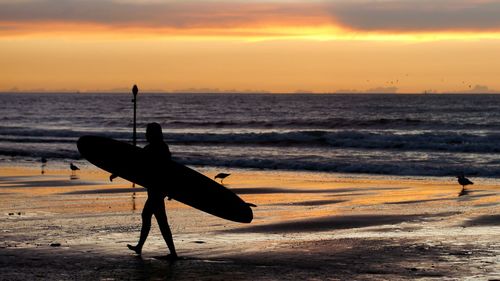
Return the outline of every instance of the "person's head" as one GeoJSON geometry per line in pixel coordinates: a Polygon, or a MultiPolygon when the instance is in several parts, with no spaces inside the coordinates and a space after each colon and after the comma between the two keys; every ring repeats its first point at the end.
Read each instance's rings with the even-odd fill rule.
{"type": "Polygon", "coordinates": [[[163,135],[161,127],[158,123],[154,122],[152,123],[147,124],[146,133],[146,139],[149,143],[163,141],[163,135]]]}

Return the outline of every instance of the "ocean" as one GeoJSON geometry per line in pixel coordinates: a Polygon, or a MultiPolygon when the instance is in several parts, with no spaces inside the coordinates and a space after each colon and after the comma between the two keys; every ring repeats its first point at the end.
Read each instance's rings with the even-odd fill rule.
{"type": "MultiPolygon", "coordinates": [[[[461,173],[472,177],[500,178],[500,95],[462,95],[340,94],[323,95],[303,94],[143,94],[139,93],[137,114],[139,146],[145,145],[144,136],[146,124],[150,122],[160,123],[175,160],[193,166],[275,170],[287,170],[415,176],[454,176],[461,173]]],[[[132,94],[89,94],[85,93],[63,94],[37,94],[5,93],[0,95],[0,162],[9,165],[21,163],[37,166],[43,156],[50,162],[61,165],[74,162],[86,165],[76,149],[76,140],[83,135],[100,135],[131,142],[133,121],[132,94]]]]}

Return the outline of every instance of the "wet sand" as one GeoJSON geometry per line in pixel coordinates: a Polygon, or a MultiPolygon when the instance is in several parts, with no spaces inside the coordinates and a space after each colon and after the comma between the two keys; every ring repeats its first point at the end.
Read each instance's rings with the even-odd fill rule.
{"type": "MultiPolygon", "coordinates": [[[[70,171],[49,170],[42,176],[39,170],[26,168],[0,167],[0,280],[27,280],[40,279],[63,280],[85,279],[118,280],[166,279],[177,280],[391,280],[424,279],[449,280],[500,280],[500,182],[476,180],[466,195],[458,196],[461,188],[453,178],[427,179],[395,177],[353,176],[330,174],[231,170],[232,175],[224,180],[225,185],[236,192],[246,201],[256,204],[252,224],[240,224],[226,221],[198,211],[174,201],[166,201],[169,220],[181,260],[174,262],[161,259],[168,252],[155,223],[140,258],[126,248],[126,243],[136,243],[140,229],[140,213],[147,195],[141,187],[132,188],[130,183],[119,179],[110,184],[108,174],[87,167],[70,180],[70,171]]],[[[203,170],[210,177],[221,171],[203,170]]]]}

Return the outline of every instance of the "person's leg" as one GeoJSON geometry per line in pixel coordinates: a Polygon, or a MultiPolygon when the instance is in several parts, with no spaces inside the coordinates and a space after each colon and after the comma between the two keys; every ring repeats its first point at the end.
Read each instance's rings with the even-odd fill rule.
{"type": "Polygon", "coordinates": [[[133,246],[128,244],[127,247],[135,252],[140,255],[142,251],[142,248],[148,236],[151,226],[151,221],[153,213],[153,207],[154,207],[150,199],[148,198],[145,203],[144,208],[141,215],[142,219],[142,224],[139,242],[136,246],[133,246]]]}
{"type": "Polygon", "coordinates": [[[155,201],[155,203],[154,214],[159,226],[160,230],[165,241],[170,251],[170,258],[174,258],[173,259],[177,258],[177,254],[175,248],[170,228],[168,224],[168,220],[166,215],[165,204],[163,198],[160,200],[155,201]]]}

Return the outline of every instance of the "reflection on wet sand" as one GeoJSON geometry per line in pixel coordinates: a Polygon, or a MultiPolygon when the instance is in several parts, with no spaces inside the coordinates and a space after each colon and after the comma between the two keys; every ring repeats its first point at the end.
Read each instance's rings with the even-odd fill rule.
{"type": "Polygon", "coordinates": [[[316,206],[325,205],[341,203],[349,201],[347,200],[311,200],[309,201],[303,201],[295,202],[283,203],[272,204],[270,205],[280,206],[278,205],[303,206],[316,206]]]}
{"type": "Polygon", "coordinates": [[[44,187],[63,187],[72,186],[93,185],[97,185],[102,184],[97,182],[83,181],[73,182],[73,180],[77,180],[80,178],[77,176],[72,176],[68,179],[51,179],[49,178],[45,180],[24,180],[25,178],[23,176],[23,180],[18,180],[12,179],[0,181],[0,188],[23,188],[44,187]]]}
{"type": "Polygon", "coordinates": [[[111,188],[103,189],[87,190],[83,190],[71,191],[63,193],[63,194],[68,195],[83,195],[88,194],[86,195],[95,194],[107,194],[128,193],[133,193],[134,196],[136,192],[146,192],[146,189],[141,187],[142,188],[133,187],[131,188],[111,188]]]}
{"type": "MultiPolygon", "coordinates": [[[[21,170],[0,170],[0,224],[0,264],[9,265],[0,268],[0,275],[7,280],[58,279],[159,279],[192,280],[326,279],[334,277],[343,280],[360,279],[364,280],[433,278],[466,279],[499,279],[497,267],[500,251],[498,243],[500,190],[497,182],[482,182],[479,178],[468,196],[457,197],[456,184],[446,180],[362,178],[340,178],[335,175],[240,171],[231,175],[231,188],[240,194],[243,199],[260,206],[254,209],[255,219],[249,226],[223,220],[186,206],[174,200],[165,202],[181,259],[174,263],[154,258],[166,254],[167,250],[158,229],[153,227],[146,251],[140,259],[130,254],[126,246],[137,238],[140,218],[134,211],[141,208],[146,198],[143,187],[131,188],[131,183],[118,179],[110,183],[108,174],[82,169],[79,180],[68,180],[66,170],[54,176],[52,169],[42,177],[37,166],[32,172],[21,170]]],[[[213,177],[217,171],[208,171],[207,175],[213,177]]]]}
{"type": "Polygon", "coordinates": [[[433,199],[415,200],[410,200],[404,201],[390,202],[384,203],[387,204],[411,204],[424,203],[441,201],[454,200],[450,198],[436,198],[438,199],[433,199]]]}
{"type": "Polygon", "coordinates": [[[500,226],[500,214],[497,214],[493,215],[484,215],[477,217],[471,219],[465,222],[463,225],[468,227],[473,226],[500,226]]]}
{"type": "Polygon", "coordinates": [[[132,202],[132,211],[136,211],[137,207],[136,206],[136,188],[134,183],[132,186],[133,191],[131,196],[132,202]]]}
{"type": "MultiPolygon", "coordinates": [[[[304,194],[311,193],[339,193],[360,192],[364,189],[360,188],[343,188],[325,189],[321,189],[309,188],[305,187],[301,189],[274,188],[270,187],[254,187],[250,188],[229,188],[237,194],[264,194],[287,193],[300,193],[304,194]]],[[[405,189],[404,187],[373,187],[368,190],[375,191],[394,190],[398,190],[405,189]]]]}
{"type": "Polygon", "coordinates": [[[406,215],[372,215],[374,214],[362,215],[336,216],[323,217],[306,219],[280,222],[269,224],[253,226],[228,230],[225,232],[244,233],[287,233],[310,232],[325,231],[338,229],[357,228],[390,224],[396,224],[404,222],[409,222],[432,218],[440,218],[460,214],[455,212],[455,213],[426,214],[406,215]]]}

